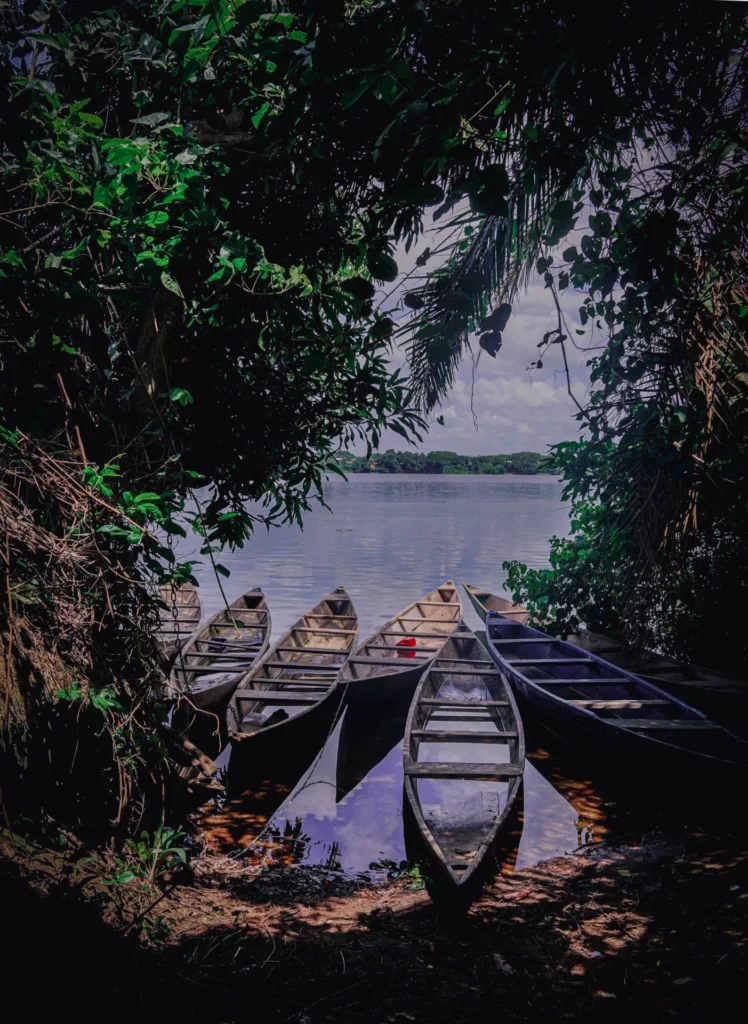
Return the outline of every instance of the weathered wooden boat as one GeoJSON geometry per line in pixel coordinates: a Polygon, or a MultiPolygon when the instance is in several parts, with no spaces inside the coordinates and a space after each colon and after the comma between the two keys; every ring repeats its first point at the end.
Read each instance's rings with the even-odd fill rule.
{"type": "Polygon", "coordinates": [[[177,587],[165,585],[158,588],[158,597],[167,607],[160,611],[157,638],[162,658],[167,661],[185,644],[199,626],[203,615],[202,601],[198,589],[190,582],[177,587]]]}
{"type": "Polygon", "coordinates": [[[557,639],[496,612],[488,612],[486,619],[487,647],[495,662],[522,701],[531,706],[548,730],[577,750],[594,748],[611,768],[621,771],[649,770],[655,762],[673,772],[703,776],[709,769],[722,770],[748,767],[748,744],[706,717],[706,715],[658,687],[573,644],[557,639]]]}
{"type": "Polygon", "coordinates": [[[283,744],[289,756],[323,740],[333,720],[343,692],[336,681],[342,666],[355,646],[358,633],[358,619],[353,603],[343,587],[330,594],[292,625],[242,679],[232,698],[227,714],[228,735],[232,745],[231,771],[256,760],[267,744],[283,744]]]}
{"type": "Polygon", "coordinates": [[[496,611],[524,625],[529,619],[529,612],[523,604],[515,604],[511,601],[463,581],[462,585],[466,592],[470,601],[480,617],[484,622],[489,611],[496,611]]]}
{"type": "Polygon", "coordinates": [[[211,711],[221,710],[247,670],[267,648],[271,629],[271,619],[265,596],[260,587],[248,591],[213,616],[195,632],[177,655],[170,674],[170,696],[180,698],[178,711],[183,715],[184,709],[193,707],[211,711]]]}
{"type": "Polygon", "coordinates": [[[413,698],[406,725],[403,758],[406,808],[415,820],[437,889],[468,891],[497,865],[491,856],[511,822],[524,771],[525,749],[523,728],[515,698],[496,666],[474,634],[465,628],[462,632],[455,632],[424,672],[413,698]]]}
{"type": "MultiPolygon", "coordinates": [[[[615,640],[588,630],[582,630],[568,637],[569,642],[602,657],[613,664],[669,691],[684,699],[696,699],[698,703],[721,717],[728,713],[737,700],[748,697],[748,680],[736,678],[706,667],[686,664],[648,650],[638,653],[615,640]]],[[[472,604],[483,621],[489,611],[495,611],[523,624],[529,621],[529,613],[523,604],[514,604],[507,599],[467,583],[462,583],[472,604]]]]}
{"type": "Polygon", "coordinates": [[[401,699],[407,687],[414,688],[427,665],[462,622],[462,605],[455,584],[450,580],[407,607],[378,630],[349,657],[339,676],[339,682],[346,685],[346,698],[347,702],[373,701],[380,702],[401,699]]]}

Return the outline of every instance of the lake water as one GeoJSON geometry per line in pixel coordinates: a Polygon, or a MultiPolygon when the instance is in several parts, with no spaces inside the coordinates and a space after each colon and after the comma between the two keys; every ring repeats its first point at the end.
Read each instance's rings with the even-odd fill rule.
{"type": "MultiPolygon", "coordinates": [[[[361,640],[402,608],[447,579],[471,582],[499,593],[506,575],[501,562],[516,559],[534,567],[547,566],[549,537],[568,533],[568,511],[562,500],[560,480],[550,476],[353,475],[349,481],[330,480],[324,494],[333,514],[320,508],[308,516],[303,530],[289,526],[257,533],[245,550],[220,556],[232,576],[222,583],[229,601],[254,585],[263,586],[269,602],[275,639],[311,606],[340,584],[347,588],[357,608],[361,640]]],[[[205,817],[203,823],[215,846],[228,853],[254,841],[257,856],[328,865],[348,871],[365,871],[372,861],[406,859],[402,811],[402,737],[407,704],[400,714],[381,720],[354,720],[346,710],[312,765],[299,779],[282,778],[283,751],[276,776],[271,764],[261,791],[248,792],[205,817]]],[[[524,824],[515,863],[517,868],[572,851],[604,834],[604,799],[584,780],[567,771],[544,748],[530,745],[524,785],[524,824]]],[[[222,606],[217,582],[205,568],[198,572],[206,613],[210,614],[222,606]]],[[[483,625],[469,603],[464,604],[465,620],[477,631],[483,625]]]]}

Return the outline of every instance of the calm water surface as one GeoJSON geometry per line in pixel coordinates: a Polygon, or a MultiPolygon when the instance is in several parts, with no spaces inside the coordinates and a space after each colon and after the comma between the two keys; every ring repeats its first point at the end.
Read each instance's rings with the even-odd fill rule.
{"type": "MultiPolygon", "coordinates": [[[[552,476],[508,476],[353,475],[349,482],[330,480],[324,494],[333,514],[321,509],[308,516],[303,530],[289,526],[257,533],[245,550],[220,556],[232,575],[223,585],[229,600],[256,584],[264,588],[271,608],[274,638],[336,586],[346,586],[357,608],[361,640],[403,607],[448,578],[473,582],[499,593],[506,575],[500,564],[514,558],[534,567],[547,566],[548,538],[568,532],[568,512],[561,498],[561,483],[552,476]]],[[[407,706],[383,720],[357,720],[345,710],[313,764],[296,780],[281,779],[281,760],[276,780],[271,765],[263,790],[244,794],[203,819],[214,843],[227,852],[254,841],[257,856],[323,864],[349,871],[367,870],[371,861],[406,859],[402,811],[402,736],[407,706]]],[[[606,815],[603,798],[583,779],[576,778],[544,750],[530,746],[524,786],[524,820],[519,848],[512,859],[518,869],[573,850],[604,835],[606,815]]],[[[221,607],[220,591],[211,573],[204,568],[198,574],[207,614],[221,607]]],[[[477,631],[483,624],[467,602],[464,619],[477,631]]]]}

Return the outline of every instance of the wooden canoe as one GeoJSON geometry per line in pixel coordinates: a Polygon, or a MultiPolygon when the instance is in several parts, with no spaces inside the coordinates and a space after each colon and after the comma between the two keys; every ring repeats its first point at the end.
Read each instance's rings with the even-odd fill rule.
{"type": "Polygon", "coordinates": [[[576,750],[594,748],[600,756],[597,760],[619,773],[651,768],[654,762],[666,764],[669,772],[701,776],[708,770],[748,768],[748,745],[699,711],[660,688],[571,643],[557,639],[496,612],[488,612],[486,619],[487,647],[495,662],[520,698],[532,707],[546,727],[576,750]]]}
{"type": "MultiPolygon", "coordinates": [[[[722,705],[729,704],[731,699],[748,697],[748,680],[736,678],[701,666],[690,665],[646,650],[639,654],[617,641],[588,630],[581,630],[567,637],[569,641],[636,675],[686,699],[696,699],[717,714],[729,710],[722,705]]],[[[487,611],[495,611],[524,624],[529,621],[529,613],[523,604],[516,604],[491,592],[463,582],[463,586],[476,611],[485,622],[487,611]]]]}
{"type": "Polygon", "coordinates": [[[358,630],[357,614],[348,593],[341,587],[330,594],[292,625],[241,680],[228,708],[227,723],[232,749],[231,768],[256,758],[261,748],[268,743],[285,745],[290,755],[298,747],[316,743],[332,722],[342,693],[336,682],[340,670],[357,640],[358,630]]]}
{"type": "Polygon", "coordinates": [[[179,702],[189,707],[193,705],[202,710],[216,710],[227,700],[254,661],[263,654],[268,645],[271,628],[271,619],[265,596],[260,587],[248,591],[212,617],[195,632],[177,655],[170,674],[170,694],[178,697],[183,695],[186,699],[179,702]]]}
{"type": "Polygon", "coordinates": [[[511,601],[463,581],[462,585],[466,592],[471,603],[481,619],[485,621],[488,611],[495,611],[507,616],[520,623],[525,624],[529,619],[529,613],[523,604],[515,604],[511,601]]]}
{"type": "Polygon", "coordinates": [[[160,610],[157,638],[161,654],[165,661],[170,659],[187,641],[199,626],[203,615],[202,601],[198,590],[192,583],[186,583],[173,589],[169,584],[158,588],[158,596],[168,608],[160,610]]]}
{"type": "Polygon", "coordinates": [[[384,701],[401,699],[405,688],[415,686],[427,665],[462,622],[462,605],[455,584],[450,580],[407,607],[378,630],[349,657],[339,676],[339,682],[346,685],[346,701],[384,701]]]}
{"type": "Polygon", "coordinates": [[[495,866],[490,855],[500,841],[502,832],[510,823],[523,778],[525,755],[523,727],[514,696],[484,648],[471,631],[455,632],[421,677],[407,718],[403,756],[406,805],[420,832],[437,885],[466,890],[495,866]]]}

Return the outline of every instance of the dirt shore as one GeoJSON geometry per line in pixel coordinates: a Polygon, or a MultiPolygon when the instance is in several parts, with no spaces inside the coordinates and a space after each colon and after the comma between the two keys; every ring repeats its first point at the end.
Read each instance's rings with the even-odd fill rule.
{"type": "Polygon", "coordinates": [[[703,1017],[743,996],[748,978],[748,856],[743,845],[708,833],[649,836],[636,845],[605,846],[497,879],[465,915],[451,916],[404,880],[380,885],[306,868],[257,870],[213,856],[198,860],[192,881],[170,887],[148,917],[160,927],[125,929],[144,905],[98,884],[95,869],[60,862],[59,854],[3,847],[2,883],[5,932],[10,948],[4,964],[8,980],[24,975],[32,965],[45,980],[33,993],[33,1008],[66,1019],[163,1020],[168,1016],[226,1024],[256,1018],[310,1024],[321,1022],[460,1022],[494,1020],[583,1019],[604,1014],[607,1021],[646,1013],[646,1019],[703,1017]]]}

